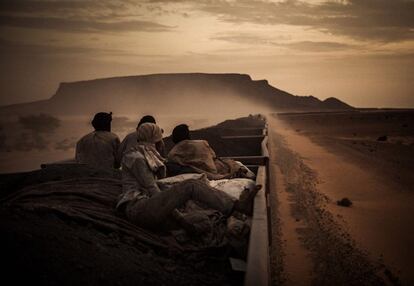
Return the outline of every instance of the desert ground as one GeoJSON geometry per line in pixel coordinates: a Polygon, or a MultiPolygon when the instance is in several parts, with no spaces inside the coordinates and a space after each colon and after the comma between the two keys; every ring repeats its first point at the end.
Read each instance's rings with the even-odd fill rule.
{"type": "Polygon", "coordinates": [[[366,110],[337,113],[303,113],[275,114],[268,116],[270,160],[272,214],[273,218],[272,239],[272,266],[274,281],[288,285],[414,285],[413,265],[414,249],[414,196],[412,171],[414,166],[414,112],[401,110],[366,110]],[[338,205],[337,201],[347,197],[353,204],[348,207],[338,205]]]}

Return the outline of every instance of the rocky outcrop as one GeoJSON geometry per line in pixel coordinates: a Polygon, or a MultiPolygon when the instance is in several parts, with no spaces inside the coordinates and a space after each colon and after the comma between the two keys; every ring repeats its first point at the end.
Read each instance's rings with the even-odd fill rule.
{"type": "Polygon", "coordinates": [[[266,107],[272,110],[336,110],[351,109],[352,107],[337,99],[332,98],[322,101],[312,96],[295,96],[272,86],[265,80],[252,80],[250,76],[245,74],[218,74],[189,73],[185,74],[159,74],[109,78],[67,83],[61,83],[57,91],[49,100],[27,104],[20,104],[1,108],[1,113],[6,110],[19,113],[24,110],[30,109],[57,114],[89,114],[96,111],[105,110],[125,113],[150,112],[156,110],[161,113],[200,113],[213,110],[217,107],[221,110],[236,108],[249,107],[249,105],[266,107]]]}

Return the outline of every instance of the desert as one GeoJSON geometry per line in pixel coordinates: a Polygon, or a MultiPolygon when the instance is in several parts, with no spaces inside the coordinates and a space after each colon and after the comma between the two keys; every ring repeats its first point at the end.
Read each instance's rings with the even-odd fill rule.
{"type": "Polygon", "coordinates": [[[2,259],[0,285],[58,285],[287,286],[414,286],[414,0],[59,0],[0,0],[0,253],[2,259]]]}
{"type": "Polygon", "coordinates": [[[412,268],[413,212],[412,173],[414,153],[413,134],[414,111],[410,110],[356,110],[349,112],[281,113],[271,115],[269,122],[274,162],[271,166],[280,179],[275,182],[277,205],[281,227],[282,244],[285,248],[285,262],[292,271],[288,277],[292,285],[308,285],[316,279],[318,284],[341,285],[359,276],[362,280],[356,284],[365,285],[386,283],[408,285],[413,284],[412,268]],[[341,261],[342,267],[349,267],[349,271],[338,273],[337,261],[341,261]],[[345,198],[351,201],[351,205],[342,206],[340,201],[345,198]],[[376,276],[385,280],[376,280],[376,276]]]}
{"type": "Polygon", "coordinates": [[[253,277],[258,277],[274,285],[409,285],[413,282],[411,258],[414,254],[413,208],[414,110],[407,109],[356,108],[334,98],[323,100],[307,96],[296,96],[272,86],[265,80],[254,80],[245,74],[208,74],[193,73],[117,77],[61,84],[49,100],[0,107],[0,166],[3,207],[2,231],[9,244],[10,272],[16,267],[26,269],[29,279],[52,283],[94,283],[98,281],[128,285],[134,281],[141,281],[151,285],[172,281],[177,285],[215,285],[220,284],[241,285],[253,277]],[[101,110],[113,111],[112,130],[121,140],[136,128],[139,117],[151,113],[163,129],[166,149],[170,150],[173,146],[170,136],[175,125],[185,123],[189,125],[193,139],[207,140],[220,157],[242,159],[266,184],[262,201],[255,206],[259,219],[253,215],[256,224],[250,235],[259,240],[250,242],[249,253],[256,253],[254,247],[265,245],[263,258],[242,256],[242,272],[233,269],[228,257],[219,255],[220,247],[201,253],[181,253],[167,236],[129,227],[110,210],[120,188],[120,171],[104,172],[64,162],[74,159],[76,142],[91,129],[91,115],[101,110]],[[24,192],[40,192],[46,199],[48,187],[63,192],[58,204],[53,199],[36,202],[25,198],[24,192]],[[90,202],[93,207],[77,213],[78,203],[84,203],[83,193],[91,190],[90,202]],[[258,266],[253,274],[248,263],[255,259],[269,269],[268,273],[258,266]],[[85,269],[91,269],[92,259],[98,259],[93,275],[83,276],[85,269]],[[112,261],[118,261],[118,273],[108,270],[112,261]],[[30,260],[19,259],[22,252],[30,253],[30,260]],[[90,243],[99,254],[94,255],[87,250],[90,243]],[[12,197],[19,207],[7,207],[12,197]],[[44,239],[52,239],[57,242],[47,247],[44,239]],[[67,200],[68,207],[61,209],[62,199],[67,200]],[[102,192],[109,197],[101,204],[102,192]],[[27,237],[32,239],[35,245],[31,247],[27,237]],[[75,253],[72,261],[68,253],[75,253]],[[121,279],[119,272],[127,277],[121,279]],[[121,262],[120,257],[129,257],[121,262]]]}

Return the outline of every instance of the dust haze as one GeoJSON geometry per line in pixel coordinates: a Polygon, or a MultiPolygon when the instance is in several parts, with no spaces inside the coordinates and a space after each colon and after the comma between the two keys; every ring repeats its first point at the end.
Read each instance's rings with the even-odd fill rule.
{"type": "Polygon", "coordinates": [[[134,131],[140,118],[148,114],[153,115],[164,130],[164,135],[169,136],[176,125],[183,123],[188,124],[192,130],[214,125],[224,120],[245,116],[249,114],[268,112],[270,108],[262,104],[257,104],[244,98],[232,91],[223,89],[220,93],[216,92],[208,92],[201,94],[197,90],[188,89],[184,92],[172,92],[167,96],[160,98],[159,94],[146,94],[144,98],[114,102],[119,98],[120,94],[107,101],[94,101],[94,96],[99,97],[99,93],[89,92],[88,104],[76,104],[76,114],[69,112],[67,107],[76,103],[66,104],[59,103],[52,109],[30,108],[14,114],[0,114],[0,173],[20,172],[38,169],[42,163],[48,163],[73,158],[75,151],[76,142],[84,135],[93,130],[90,123],[93,116],[97,111],[113,112],[112,131],[118,135],[121,141],[129,133],[134,131]]]}

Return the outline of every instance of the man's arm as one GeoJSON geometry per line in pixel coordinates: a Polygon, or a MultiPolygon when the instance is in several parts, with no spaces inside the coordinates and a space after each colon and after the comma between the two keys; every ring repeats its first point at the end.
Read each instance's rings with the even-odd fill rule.
{"type": "Polygon", "coordinates": [[[119,146],[117,152],[117,154],[119,162],[122,162],[122,158],[125,151],[126,151],[126,146],[127,144],[128,134],[122,141],[119,146]]]}
{"type": "Polygon", "coordinates": [[[145,159],[139,158],[137,158],[134,162],[132,166],[131,171],[134,176],[137,180],[139,184],[146,193],[144,193],[150,197],[155,194],[159,192],[160,192],[160,190],[156,182],[154,175],[150,169],[149,168],[145,159]]]}

